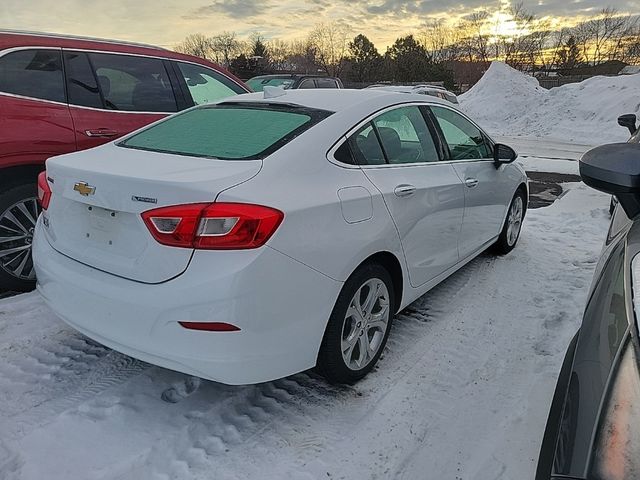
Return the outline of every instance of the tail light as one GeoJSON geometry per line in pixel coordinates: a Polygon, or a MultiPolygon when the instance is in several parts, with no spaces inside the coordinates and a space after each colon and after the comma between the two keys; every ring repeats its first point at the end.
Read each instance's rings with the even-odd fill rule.
{"type": "Polygon", "coordinates": [[[37,191],[38,201],[44,211],[47,209],[49,205],[51,197],[51,190],[47,178],[46,171],[42,171],[38,176],[37,187],[37,191]]]}
{"type": "Polygon", "coordinates": [[[163,245],[200,249],[252,249],[264,245],[282,222],[284,215],[281,211],[260,205],[237,203],[214,203],[212,204],[191,204],[163,207],[142,213],[142,218],[155,239],[163,245]]]}

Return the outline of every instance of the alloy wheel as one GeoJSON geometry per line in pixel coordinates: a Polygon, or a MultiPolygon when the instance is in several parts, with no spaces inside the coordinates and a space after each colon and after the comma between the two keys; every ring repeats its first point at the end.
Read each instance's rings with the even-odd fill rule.
{"type": "Polygon", "coordinates": [[[40,211],[36,198],[31,197],[20,201],[10,206],[0,214],[0,268],[18,279],[30,281],[35,279],[35,272],[31,255],[31,248],[36,221],[40,211]]]}
{"type": "Polygon", "coordinates": [[[514,245],[518,238],[521,228],[524,208],[523,207],[523,201],[520,195],[517,195],[513,201],[509,211],[507,223],[507,242],[510,247],[514,245]]]}
{"type": "Polygon", "coordinates": [[[385,284],[381,279],[373,278],[365,282],[356,292],[351,300],[345,316],[342,329],[341,348],[343,360],[348,368],[356,371],[365,368],[374,358],[382,346],[390,317],[389,294],[385,284]]]}

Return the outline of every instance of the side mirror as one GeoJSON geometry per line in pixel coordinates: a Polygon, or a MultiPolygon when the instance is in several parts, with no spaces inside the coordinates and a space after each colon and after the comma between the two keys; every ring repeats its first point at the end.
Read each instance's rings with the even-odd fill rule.
{"type": "Polygon", "coordinates": [[[637,129],[636,124],[637,118],[635,114],[626,114],[618,117],[618,124],[623,127],[627,128],[630,132],[631,135],[635,134],[637,129]]]}
{"type": "Polygon", "coordinates": [[[579,163],[580,174],[584,183],[600,191],[616,196],[628,217],[634,220],[640,213],[640,144],[623,143],[599,146],[585,153],[579,163]]]}
{"type": "Polygon", "coordinates": [[[514,149],[504,144],[496,143],[494,146],[494,153],[493,151],[494,158],[494,162],[497,168],[500,164],[507,163],[511,163],[517,159],[518,155],[514,149]]]}

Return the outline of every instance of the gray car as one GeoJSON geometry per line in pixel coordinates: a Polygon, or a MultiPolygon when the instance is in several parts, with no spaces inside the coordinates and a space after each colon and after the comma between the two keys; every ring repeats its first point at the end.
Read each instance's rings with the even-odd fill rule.
{"type": "Polygon", "coordinates": [[[640,370],[638,361],[640,357],[638,329],[636,315],[640,310],[640,192],[640,144],[633,142],[600,146],[586,153],[580,161],[580,174],[587,185],[616,196],[619,202],[614,211],[603,252],[595,273],[581,327],[569,346],[554,395],[539,458],[536,480],[573,479],[613,480],[640,478],[640,370]]]}

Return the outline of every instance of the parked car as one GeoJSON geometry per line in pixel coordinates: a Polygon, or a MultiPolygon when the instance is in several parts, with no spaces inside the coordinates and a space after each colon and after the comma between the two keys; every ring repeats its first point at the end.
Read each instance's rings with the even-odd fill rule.
{"type": "Polygon", "coordinates": [[[406,93],[428,95],[444,99],[454,104],[458,104],[459,103],[456,95],[445,88],[440,86],[428,85],[413,85],[407,86],[385,85],[376,84],[368,87],[367,88],[383,89],[389,91],[393,91],[402,93],[406,93]]]}
{"type": "Polygon", "coordinates": [[[343,84],[339,78],[319,75],[295,74],[276,74],[272,75],[265,75],[253,77],[247,81],[247,85],[255,92],[262,92],[265,86],[281,87],[285,89],[304,89],[327,88],[336,89],[343,88],[343,84]]]}
{"type": "Polygon", "coordinates": [[[536,480],[569,479],[617,480],[640,478],[640,397],[639,342],[637,316],[640,311],[639,291],[640,283],[640,178],[640,145],[636,143],[622,143],[598,147],[586,153],[580,161],[580,174],[587,185],[617,197],[619,201],[611,221],[602,255],[596,269],[581,327],[569,346],[559,377],[551,406],[537,467],[536,480]]]}
{"type": "Polygon", "coordinates": [[[503,255],[515,247],[528,202],[527,178],[512,149],[494,142],[471,120],[442,100],[375,90],[297,90],[276,92],[272,89],[188,110],[98,149],[51,158],[39,180],[43,212],[35,228],[34,255],[39,291],[57,315],[81,332],[114,349],[161,366],[229,384],[259,383],[316,367],[331,382],[355,382],[372,369],[383,351],[394,314],[491,246],[503,255]]]}
{"type": "Polygon", "coordinates": [[[0,31],[0,123],[2,130],[0,137],[0,289],[25,290],[34,287],[34,271],[30,253],[33,231],[38,213],[36,202],[36,179],[48,157],[96,146],[130,132],[170,114],[186,108],[248,91],[240,81],[219,67],[205,60],[155,47],[123,42],[47,34],[0,31]]]}

